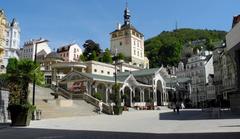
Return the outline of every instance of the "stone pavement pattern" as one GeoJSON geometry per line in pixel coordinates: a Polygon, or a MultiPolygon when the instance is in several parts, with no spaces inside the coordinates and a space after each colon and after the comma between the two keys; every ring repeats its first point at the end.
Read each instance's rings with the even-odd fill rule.
{"type": "Polygon", "coordinates": [[[224,132],[240,132],[240,119],[204,119],[206,115],[198,116],[202,112],[198,110],[193,111],[191,110],[182,110],[179,116],[168,109],[163,109],[163,108],[159,111],[140,111],[124,112],[121,116],[101,115],[95,116],[75,117],[63,118],[49,119],[37,121],[32,121],[29,128],[57,129],[74,130],[102,131],[125,132],[155,133],[201,133],[224,132]],[[162,119],[159,119],[159,113],[164,115],[162,119]],[[185,115],[184,112],[191,112],[191,115],[185,115]],[[186,116],[192,117],[189,121],[186,116]],[[168,114],[168,116],[165,115],[168,114]]]}

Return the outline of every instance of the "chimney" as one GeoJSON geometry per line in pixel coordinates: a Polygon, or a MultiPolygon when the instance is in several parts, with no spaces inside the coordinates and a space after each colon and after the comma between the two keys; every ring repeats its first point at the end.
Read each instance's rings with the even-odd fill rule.
{"type": "Polygon", "coordinates": [[[240,22],[240,15],[235,16],[233,17],[232,28],[238,23],[240,22]]]}
{"type": "Polygon", "coordinates": [[[119,22],[117,25],[117,30],[121,30],[121,24],[119,22]]]}

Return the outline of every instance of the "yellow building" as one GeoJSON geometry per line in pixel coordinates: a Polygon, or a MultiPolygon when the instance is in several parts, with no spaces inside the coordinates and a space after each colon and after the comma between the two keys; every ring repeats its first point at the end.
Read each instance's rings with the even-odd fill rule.
{"type": "MultiPolygon", "coordinates": [[[[0,65],[3,65],[1,64],[3,59],[4,53],[4,48],[6,43],[5,38],[6,38],[5,35],[6,37],[7,22],[6,17],[3,10],[0,10],[0,65]]],[[[0,73],[1,71],[1,66],[0,68],[0,73]]]]}

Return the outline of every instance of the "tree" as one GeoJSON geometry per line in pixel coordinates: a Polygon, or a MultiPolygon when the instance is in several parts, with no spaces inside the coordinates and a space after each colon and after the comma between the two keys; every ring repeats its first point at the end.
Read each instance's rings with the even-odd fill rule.
{"type": "Polygon", "coordinates": [[[107,63],[112,63],[112,61],[113,63],[112,56],[109,49],[107,48],[106,47],[104,54],[103,52],[102,62],[107,63]]]}
{"type": "MultiPolygon", "coordinates": [[[[207,50],[212,50],[214,47],[213,43],[214,44],[217,42],[224,40],[226,33],[225,31],[208,30],[194,29],[177,29],[179,30],[169,31],[164,31],[158,35],[145,41],[145,53],[148,58],[150,62],[150,68],[159,67],[162,65],[177,65],[180,59],[184,59],[183,55],[181,55],[182,49],[186,47],[190,47],[194,49],[191,50],[196,50],[196,48],[202,47],[207,50]]],[[[189,52],[192,53],[194,52],[189,52]]]]}
{"type": "Polygon", "coordinates": [[[98,61],[98,59],[97,55],[95,51],[93,51],[88,60],[91,60],[98,61]]]}
{"type": "Polygon", "coordinates": [[[119,61],[120,60],[124,60],[125,58],[124,54],[123,53],[119,53],[117,57],[119,61]]]}
{"type": "Polygon", "coordinates": [[[80,55],[79,61],[84,61],[82,62],[86,61],[85,57],[82,53],[82,55],[80,55]]]}
{"type": "Polygon", "coordinates": [[[10,58],[7,67],[7,71],[5,75],[4,76],[6,77],[5,80],[7,83],[7,88],[9,88],[12,92],[14,87],[15,91],[19,91],[19,98],[17,98],[18,100],[13,101],[22,104],[27,104],[28,102],[28,93],[29,83],[33,82],[34,78],[34,76],[37,84],[42,84],[44,80],[44,78],[43,74],[40,70],[40,65],[33,62],[34,61],[23,59],[25,60],[18,60],[14,58],[10,58]]]}
{"type": "Polygon", "coordinates": [[[84,44],[83,45],[84,49],[83,56],[86,58],[84,58],[86,61],[96,59],[95,56],[91,56],[94,55],[96,55],[96,57],[100,57],[98,56],[100,55],[102,51],[98,43],[97,43],[92,40],[86,40],[84,44]],[[95,54],[94,53],[95,50],[95,54]]]}
{"type": "Polygon", "coordinates": [[[212,51],[213,50],[215,46],[214,47],[213,43],[211,39],[207,39],[206,44],[205,42],[206,48],[206,50],[212,51]]]}

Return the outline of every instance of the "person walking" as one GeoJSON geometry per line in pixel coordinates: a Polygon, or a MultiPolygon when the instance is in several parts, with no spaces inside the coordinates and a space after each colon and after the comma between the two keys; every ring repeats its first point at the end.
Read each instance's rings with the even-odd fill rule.
{"type": "Polygon", "coordinates": [[[174,101],[172,105],[173,111],[174,112],[176,112],[176,103],[174,101]]]}
{"type": "Polygon", "coordinates": [[[185,106],[183,102],[181,104],[181,109],[185,109],[185,106]]]}
{"type": "Polygon", "coordinates": [[[102,108],[103,103],[102,100],[100,100],[98,105],[99,109],[98,114],[101,114],[102,112],[103,106],[102,108]]]}
{"type": "Polygon", "coordinates": [[[177,114],[179,114],[180,104],[178,100],[176,104],[177,114]]]}

